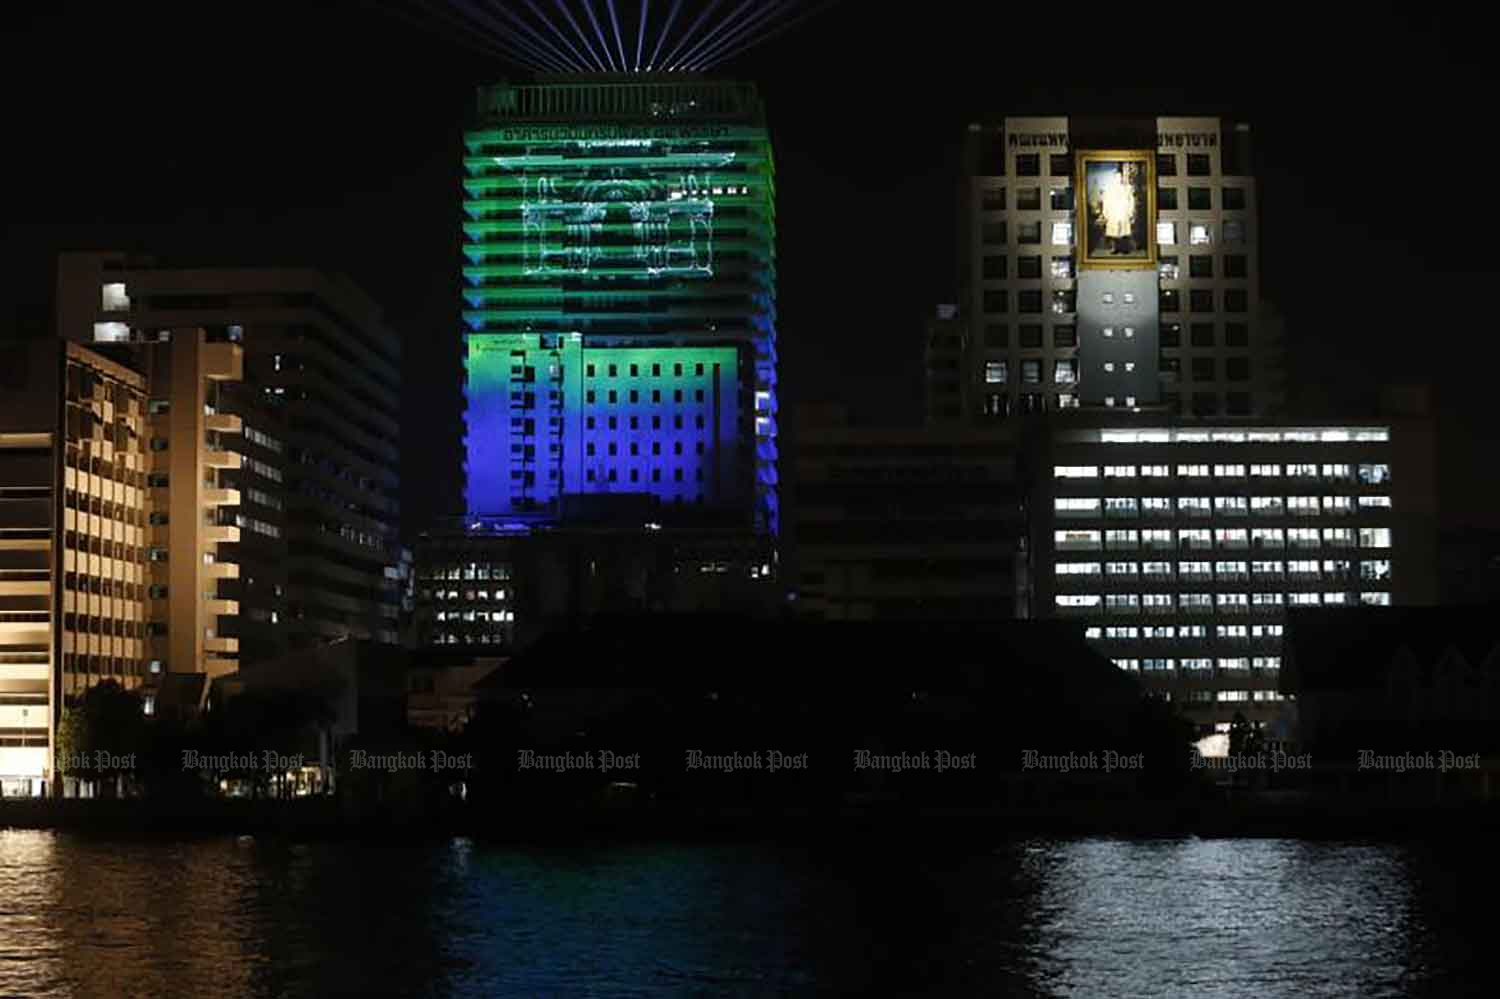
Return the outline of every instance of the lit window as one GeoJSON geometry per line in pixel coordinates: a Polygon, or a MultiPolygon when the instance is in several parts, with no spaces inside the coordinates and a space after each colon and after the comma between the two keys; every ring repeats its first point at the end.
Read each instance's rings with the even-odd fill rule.
{"type": "Polygon", "coordinates": [[[1362,591],[1360,594],[1360,602],[1363,605],[1376,606],[1390,606],[1391,601],[1389,592],[1381,591],[1362,591]]]}
{"type": "Polygon", "coordinates": [[[1054,478],[1097,478],[1100,474],[1097,466],[1061,466],[1054,466],[1054,478]]]}
{"type": "MultiPolygon", "coordinates": [[[[1176,228],[1176,223],[1168,221],[1164,222],[1157,222],[1157,240],[1160,245],[1175,245],[1177,241],[1176,228]]],[[[1174,263],[1173,267],[1175,276],[1176,265],[1174,263]]]]}
{"type": "Polygon", "coordinates": [[[1073,242],[1073,224],[1069,222],[1053,222],[1051,229],[1051,245],[1058,246],[1071,246],[1073,242]]]}
{"type": "Polygon", "coordinates": [[[130,302],[125,283],[107,283],[102,286],[102,311],[121,311],[130,309],[130,302]]]}
{"type": "Polygon", "coordinates": [[[1007,361],[1002,360],[985,361],[985,383],[990,384],[1005,384],[1008,379],[1008,372],[1007,361]]]}
{"type": "Polygon", "coordinates": [[[1382,549],[1391,547],[1391,530],[1387,528],[1359,528],[1359,543],[1361,548],[1373,548],[1382,549]]]}
{"type": "Polygon", "coordinates": [[[1126,465],[1122,466],[1104,466],[1104,478],[1134,478],[1136,475],[1136,468],[1132,465],[1126,465]]]}
{"type": "Polygon", "coordinates": [[[1201,223],[1195,222],[1189,224],[1189,241],[1191,245],[1207,245],[1211,243],[1211,226],[1207,223],[1201,223]]]}

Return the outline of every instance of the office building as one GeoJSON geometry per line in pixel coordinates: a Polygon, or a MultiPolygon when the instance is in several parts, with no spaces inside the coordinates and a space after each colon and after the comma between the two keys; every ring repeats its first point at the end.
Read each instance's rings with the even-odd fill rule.
{"type": "Polygon", "coordinates": [[[1173,702],[1221,752],[1235,713],[1256,721],[1275,722],[1283,713],[1278,683],[1287,610],[1299,608],[1432,603],[1437,592],[1431,424],[1416,420],[1282,425],[1223,421],[1172,423],[1124,414],[1109,422],[1101,413],[1053,420],[1037,432],[1027,470],[1032,482],[1032,603],[1039,615],[1077,621],[1102,652],[1173,702]]]}
{"type": "MultiPolygon", "coordinates": [[[[285,650],[349,637],[384,642],[398,641],[401,560],[398,536],[400,342],[369,297],[344,279],[302,268],[231,268],[176,266],[116,253],[65,254],[60,258],[56,298],[59,336],[139,358],[160,352],[164,331],[201,328],[210,341],[236,343],[243,352],[243,380],[204,388],[204,442],[214,466],[220,518],[214,526],[237,529],[238,541],[220,540],[244,570],[236,582],[224,581],[216,598],[236,602],[240,613],[234,638],[242,664],[273,658],[285,650]]],[[[187,420],[174,400],[173,419],[187,420]]]]}
{"type": "Polygon", "coordinates": [[[478,120],[465,137],[463,290],[466,356],[467,509],[471,519],[494,517],[534,523],[567,523],[577,510],[650,498],[653,522],[724,525],[772,535],[777,531],[774,170],[762,102],[752,85],[677,77],[553,78],[531,86],[501,85],[480,90],[478,120]]]}
{"type": "Polygon", "coordinates": [[[1018,476],[1018,427],[924,429],[851,426],[841,411],[808,409],[798,421],[795,460],[797,490],[792,534],[796,542],[796,612],[823,620],[905,620],[991,622],[1026,616],[1021,583],[1026,573],[1025,493],[1018,476]]]}
{"type": "MultiPolygon", "coordinates": [[[[1250,168],[1249,125],[1214,117],[1011,117],[968,126],[961,217],[961,311],[968,334],[960,385],[963,420],[979,421],[1085,406],[1155,409],[1171,416],[1262,416],[1278,412],[1284,400],[1281,322],[1260,298],[1256,184],[1250,168]]],[[[947,420],[951,406],[928,414],[947,420]]]]}

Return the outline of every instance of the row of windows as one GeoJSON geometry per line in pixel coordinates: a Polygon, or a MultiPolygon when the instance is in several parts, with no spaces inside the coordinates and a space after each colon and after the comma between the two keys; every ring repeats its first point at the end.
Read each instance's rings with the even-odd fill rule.
{"type": "Polygon", "coordinates": [[[1057,594],[1054,599],[1057,608],[1065,610],[1103,609],[1109,612],[1138,612],[1145,609],[1209,612],[1216,609],[1222,612],[1243,611],[1250,607],[1273,608],[1288,606],[1336,606],[1358,604],[1378,606],[1390,606],[1389,591],[1361,591],[1356,594],[1346,591],[1308,592],[1277,592],[1244,593],[1199,593],[1095,594],[1081,593],[1057,594]]]}
{"type": "MultiPolygon", "coordinates": [[[[1078,358],[1060,358],[1053,361],[1052,382],[1056,384],[1075,384],[1080,372],[1078,358]]],[[[983,362],[982,372],[984,383],[991,385],[1009,384],[1010,365],[1007,360],[996,359],[983,362]]],[[[1250,359],[1246,357],[1224,358],[1224,380],[1231,382],[1244,382],[1250,380],[1250,359]]],[[[1043,384],[1043,361],[1039,359],[1024,359],[1020,362],[1021,384],[1043,384]]],[[[1191,370],[1194,381],[1211,381],[1215,380],[1216,362],[1212,357],[1191,358],[1191,370]]],[[[1101,366],[1106,373],[1133,372],[1138,364],[1134,361],[1104,361],[1101,366]]],[[[1169,377],[1180,373],[1180,359],[1162,359],[1159,374],[1169,377]]],[[[1126,328],[1124,334],[1133,335],[1133,330],[1126,328]]]]}
{"type": "MultiPolygon", "coordinates": [[[[1095,641],[1126,641],[1164,639],[1207,640],[1210,635],[1207,624],[1189,625],[1117,625],[1105,627],[1093,626],[1086,629],[1085,638],[1095,641]]],[[[1251,639],[1265,641],[1280,640],[1284,635],[1284,624],[1221,624],[1216,626],[1215,637],[1223,639],[1251,639]]],[[[1280,661],[1279,657],[1269,657],[1276,665],[1263,668],[1278,668],[1280,661]]]]}
{"type": "Polygon", "coordinates": [[[424,600],[445,601],[485,602],[492,601],[503,602],[506,598],[508,591],[504,588],[497,588],[492,590],[488,588],[466,588],[461,590],[456,588],[429,588],[425,587],[420,590],[420,597],[424,600]]]}
{"type": "MultiPolygon", "coordinates": [[[[1191,220],[1184,222],[1159,220],[1156,224],[1157,243],[1162,246],[1186,245],[1208,247],[1216,243],[1228,246],[1244,246],[1248,241],[1248,225],[1243,219],[1225,219],[1217,226],[1212,222],[1191,220]]],[[[1074,243],[1074,225],[1072,221],[1027,221],[1017,220],[1015,245],[1029,246],[1046,244],[1057,247],[1072,247],[1074,243]]],[[[1008,221],[993,220],[982,223],[980,230],[980,244],[987,246],[1004,246],[1010,243],[1010,230],[1008,221]]]]}
{"type": "MultiPolygon", "coordinates": [[[[1156,158],[1156,170],[1158,177],[1178,176],[1179,155],[1186,155],[1186,176],[1213,176],[1213,162],[1211,154],[1199,154],[1157,153],[1156,158]]],[[[1049,176],[1073,178],[1076,167],[1073,154],[1063,153],[1048,155],[1049,176]]],[[[1015,176],[1040,176],[1042,159],[1040,153],[1016,153],[1015,158],[1015,176]]]]}
{"type": "MultiPolygon", "coordinates": [[[[1048,311],[1057,315],[1067,315],[1076,312],[1076,290],[1054,288],[1048,297],[1039,289],[1023,289],[1016,292],[1016,312],[1024,314],[1038,314],[1048,311]]],[[[1011,310],[1010,292],[1004,289],[988,289],[982,292],[981,309],[987,315],[1008,314],[1011,310]]],[[[1207,288],[1189,289],[1188,300],[1188,312],[1216,312],[1218,299],[1215,290],[1207,288]]],[[[1223,289],[1222,298],[1223,311],[1233,313],[1248,312],[1249,302],[1248,289],[1223,289]]],[[[1159,293],[1159,307],[1162,312],[1181,312],[1181,293],[1174,289],[1162,289],[1159,293]]],[[[609,402],[616,401],[612,391],[609,402]]],[[[589,402],[594,401],[590,392],[589,402]]]]}
{"type": "MultiPolygon", "coordinates": [[[[605,368],[608,377],[619,377],[620,364],[610,363],[605,368]]],[[[652,363],[650,367],[650,377],[662,377],[662,367],[661,363],[652,363]]],[[[680,362],[673,364],[672,377],[682,377],[685,370],[685,365],[680,362]]],[[[632,363],[628,365],[628,377],[640,377],[640,365],[632,363]]],[[[598,365],[589,362],[585,367],[586,377],[596,377],[598,365]]],[[[705,363],[697,363],[692,365],[694,375],[700,377],[705,374],[705,363]]]]}
{"type": "Polygon", "coordinates": [[[1247,549],[1254,541],[1255,547],[1282,547],[1278,540],[1293,547],[1354,547],[1357,538],[1358,547],[1380,549],[1391,548],[1391,529],[1377,527],[1352,528],[1289,528],[1255,529],[1233,528],[1114,530],[1058,530],[1054,532],[1054,547],[1059,551],[1151,548],[1172,549],[1178,545],[1186,549],[1230,548],[1247,549]]]}
{"type": "MultiPolygon", "coordinates": [[[[1391,477],[1390,466],[1386,463],[1289,463],[1285,465],[1278,463],[1249,464],[1231,463],[1227,464],[1176,464],[1176,476],[1192,478],[1218,477],[1239,479],[1247,476],[1254,478],[1292,477],[1297,478],[1322,478],[1344,482],[1356,477],[1361,484],[1376,485],[1389,482],[1391,477]]],[[[1150,465],[1102,465],[1103,478],[1167,478],[1171,477],[1173,466],[1165,464],[1150,465]]],[[[1101,465],[1054,465],[1054,479],[1098,479],[1101,474],[1101,465]]]]}
{"type": "Polygon", "coordinates": [[[466,609],[462,611],[446,611],[440,610],[435,613],[435,621],[442,622],[514,623],[515,618],[514,610],[498,610],[494,611],[466,609]]]}
{"type": "MultiPolygon", "coordinates": [[[[1213,211],[1213,188],[1206,186],[1190,186],[1183,188],[1172,186],[1157,186],[1156,207],[1161,211],[1174,211],[1184,204],[1189,211],[1213,211]],[[1180,196],[1184,190],[1186,194],[1185,199],[1180,196]]],[[[1037,184],[1014,188],[1014,208],[1020,211],[1041,211],[1043,188],[1037,184]]],[[[1047,187],[1047,204],[1051,211],[1072,211],[1074,207],[1074,190],[1071,184],[1064,186],[1047,187]]],[[[1246,188],[1239,186],[1225,186],[1220,189],[1220,206],[1224,211],[1243,211],[1247,207],[1246,188]]],[[[1003,211],[1007,209],[1006,187],[993,187],[983,191],[981,206],[985,212],[1003,211]]]]}
{"type": "Polygon", "coordinates": [[[461,564],[436,567],[429,572],[428,579],[469,580],[509,579],[511,575],[511,565],[503,563],[487,563],[470,562],[461,564]]]}
{"type": "Polygon", "coordinates": [[[1251,513],[1262,516],[1308,516],[1350,514],[1357,508],[1361,510],[1391,509],[1391,498],[1385,495],[1341,496],[1259,496],[1175,497],[1093,497],[1059,497],[1054,499],[1054,514],[1071,517],[1107,517],[1166,516],[1206,517],[1213,516],[1245,516],[1251,513]]]}
{"type": "MultiPolygon", "coordinates": [[[[1353,578],[1355,563],[1349,560],[1314,560],[1279,560],[1159,561],[1131,562],[1062,562],[1055,566],[1057,576],[1094,578],[1101,577],[1136,579],[1141,577],[1164,579],[1179,577],[1196,580],[1215,578],[1240,580],[1253,576],[1258,577],[1281,578],[1289,574],[1311,578],[1328,577],[1338,579],[1353,578]]],[[[1383,582],[1390,579],[1391,561],[1383,559],[1358,561],[1358,577],[1362,580],[1383,582]]]]}
{"type": "MultiPolygon", "coordinates": [[[[640,400],[640,394],[638,390],[632,388],[628,393],[628,402],[637,404],[640,400]]],[[[585,401],[589,404],[596,404],[596,390],[590,389],[585,391],[585,401]]],[[[660,389],[652,389],[651,394],[651,403],[662,403],[662,393],[660,389]]],[[[614,404],[618,402],[618,392],[612,389],[607,391],[607,403],[614,404]]],[[[684,401],[684,390],[680,389],[673,390],[673,402],[680,403],[684,401]]],[[[705,391],[700,388],[694,391],[694,401],[701,403],[705,401],[705,391]]]]}
{"type": "MultiPolygon", "coordinates": [[[[1009,277],[1009,255],[991,254],[982,258],[982,277],[986,280],[1003,280],[1009,277]]],[[[1213,278],[1215,274],[1215,257],[1210,254],[1195,254],[1188,257],[1188,277],[1199,279],[1213,278]]],[[[1043,275],[1042,256],[1038,255],[1016,256],[1015,278],[1020,279],[1041,279],[1043,275]]],[[[1222,276],[1226,278],[1248,278],[1248,257],[1243,254],[1224,254],[1222,258],[1222,276]]],[[[1074,259],[1070,254],[1063,256],[1051,256],[1048,272],[1053,280],[1065,280],[1075,277],[1074,259]]],[[[1159,276],[1165,280],[1179,280],[1181,276],[1180,257],[1175,256],[1161,256],[1158,265],[1159,276]]]]}
{"type": "MultiPolygon", "coordinates": [[[[1019,324],[1016,328],[1018,345],[1023,349],[1039,349],[1043,347],[1044,327],[1041,323],[1019,324]]],[[[1216,347],[1217,324],[1210,322],[1189,323],[1190,342],[1193,347],[1216,347]]],[[[1011,346],[1010,326],[1002,323],[990,323],[984,327],[984,347],[989,348],[1007,348],[1011,346]]],[[[1249,347],[1249,324],[1242,322],[1228,322],[1224,324],[1224,347],[1249,347]]],[[[1077,327],[1072,324],[1052,325],[1053,347],[1077,347],[1077,327]]],[[[1182,323],[1167,323],[1160,326],[1159,343],[1162,348],[1175,348],[1182,346],[1182,323]]],[[[1136,331],[1133,327],[1103,327],[1100,334],[1108,339],[1134,339],[1136,331]]]]}

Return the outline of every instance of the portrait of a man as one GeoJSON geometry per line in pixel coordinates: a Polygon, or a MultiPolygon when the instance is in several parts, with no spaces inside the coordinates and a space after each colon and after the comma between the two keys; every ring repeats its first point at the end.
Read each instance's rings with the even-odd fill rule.
{"type": "Polygon", "coordinates": [[[1121,267],[1154,266],[1155,254],[1154,239],[1152,161],[1147,153],[1087,153],[1080,153],[1079,179],[1084,189],[1079,199],[1081,248],[1080,266],[1121,267]]]}

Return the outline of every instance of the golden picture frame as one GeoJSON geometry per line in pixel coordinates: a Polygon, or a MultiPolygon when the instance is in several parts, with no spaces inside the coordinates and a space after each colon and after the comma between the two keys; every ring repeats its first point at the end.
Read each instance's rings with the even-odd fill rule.
{"type": "Polygon", "coordinates": [[[1075,201],[1075,240],[1079,269],[1147,269],[1157,267],[1155,152],[1146,150],[1089,150],[1076,152],[1075,201]]]}

